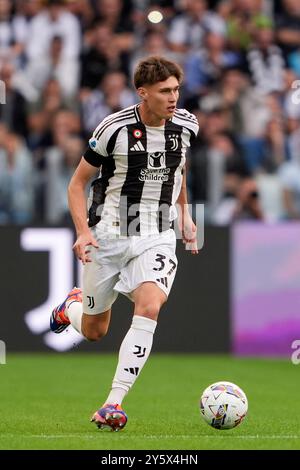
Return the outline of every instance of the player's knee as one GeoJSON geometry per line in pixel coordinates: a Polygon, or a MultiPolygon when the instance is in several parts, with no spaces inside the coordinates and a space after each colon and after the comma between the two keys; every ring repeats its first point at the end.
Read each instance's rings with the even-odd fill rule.
{"type": "Polygon", "coordinates": [[[160,301],[152,301],[139,306],[137,306],[136,311],[139,315],[155,320],[157,320],[162,304],[160,301]]]}

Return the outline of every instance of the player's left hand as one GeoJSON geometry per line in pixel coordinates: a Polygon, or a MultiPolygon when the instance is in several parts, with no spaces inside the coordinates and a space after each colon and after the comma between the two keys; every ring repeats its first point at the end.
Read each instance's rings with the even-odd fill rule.
{"type": "Polygon", "coordinates": [[[197,235],[197,228],[191,217],[189,213],[185,213],[183,216],[183,221],[181,217],[179,217],[178,221],[180,230],[182,235],[182,240],[185,245],[186,250],[190,250],[193,255],[198,254],[197,235]]]}

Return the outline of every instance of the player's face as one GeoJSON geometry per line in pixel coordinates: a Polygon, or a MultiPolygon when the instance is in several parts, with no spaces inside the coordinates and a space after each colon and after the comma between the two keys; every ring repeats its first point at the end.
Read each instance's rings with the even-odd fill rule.
{"type": "Polygon", "coordinates": [[[179,96],[179,84],[177,79],[173,75],[166,80],[159,82],[155,84],[151,85],[147,85],[141,88],[142,92],[143,93],[139,93],[147,107],[149,112],[155,116],[159,119],[169,119],[173,116],[179,96]]]}

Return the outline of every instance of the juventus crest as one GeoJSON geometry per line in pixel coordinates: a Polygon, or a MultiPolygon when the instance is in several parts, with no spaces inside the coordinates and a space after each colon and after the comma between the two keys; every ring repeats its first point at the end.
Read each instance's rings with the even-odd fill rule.
{"type": "Polygon", "coordinates": [[[178,141],[179,137],[178,134],[173,134],[169,135],[169,138],[172,144],[171,148],[169,149],[173,151],[174,151],[178,149],[178,145],[179,145],[178,141]]]}

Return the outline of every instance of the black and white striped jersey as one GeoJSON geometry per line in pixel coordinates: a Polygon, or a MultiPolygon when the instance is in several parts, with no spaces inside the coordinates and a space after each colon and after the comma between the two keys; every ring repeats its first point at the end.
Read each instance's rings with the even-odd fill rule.
{"type": "Polygon", "coordinates": [[[89,148],[84,156],[87,162],[97,167],[101,167],[99,176],[92,184],[89,200],[89,227],[97,225],[107,232],[126,236],[158,233],[169,228],[171,222],[176,216],[175,204],[181,189],[182,177],[182,170],[185,163],[185,153],[192,139],[197,135],[199,127],[196,117],[184,109],[176,109],[173,117],[160,127],[149,127],[142,122],[139,113],[137,104],[109,116],[103,120],[94,132],[92,137],[89,141],[89,148]]]}

